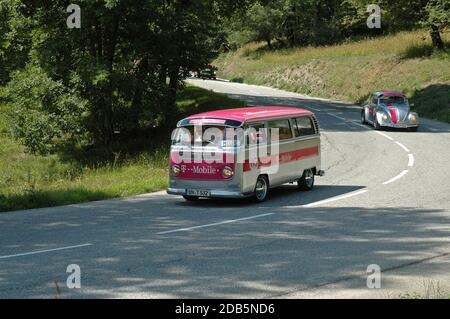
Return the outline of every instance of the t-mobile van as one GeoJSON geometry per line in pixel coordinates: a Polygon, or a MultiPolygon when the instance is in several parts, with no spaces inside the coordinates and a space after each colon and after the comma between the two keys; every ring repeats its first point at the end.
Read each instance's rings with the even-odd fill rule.
{"type": "Polygon", "coordinates": [[[231,198],[252,197],[259,203],[267,198],[270,189],[286,183],[297,182],[300,190],[307,191],[313,189],[315,176],[325,174],[321,169],[321,145],[318,121],[312,112],[300,108],[267,106],[220,110],[193,115],[180,121],[172,135],[172,143],[170,155],[170,177],[168,193],[181,196],[190,201],[197,200],[202,197],[211,198],[231,198]]]}

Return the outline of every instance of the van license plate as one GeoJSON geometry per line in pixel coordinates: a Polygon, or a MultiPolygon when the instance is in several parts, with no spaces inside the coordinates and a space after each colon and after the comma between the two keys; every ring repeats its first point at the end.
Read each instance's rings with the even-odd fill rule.
{"type": "Polygon", "coordinates": [[[193,196],[206,197],[210,197],[211,194],[210,191],[202,190],[188,189],[186,193],[188,194],[186,195],[193,196]]]}

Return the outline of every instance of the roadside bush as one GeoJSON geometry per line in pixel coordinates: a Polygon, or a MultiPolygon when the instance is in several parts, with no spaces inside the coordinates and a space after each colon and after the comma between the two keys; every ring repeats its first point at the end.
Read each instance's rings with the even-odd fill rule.
{"type": "Polygon", "coordinates": [[[11,79],[6,88],[4,93],[9,110],[8,114],[13,135],[34,154],[46,154],[53,153],[65,146],[79,142],[84,138],[85,131],[83,123],[87,103],[76,94],[65,88],[61,83],[54,81],[39,67],[29,64],[22,70],[14,72],[11,79]]]}

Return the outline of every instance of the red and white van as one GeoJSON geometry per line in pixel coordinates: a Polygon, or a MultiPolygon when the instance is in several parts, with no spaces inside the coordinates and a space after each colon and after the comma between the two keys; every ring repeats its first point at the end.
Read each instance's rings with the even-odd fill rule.
{"type": "Polygon", "coordinates": [[[321,169],[321,145],[318,121],[312,112],[301,108],[266,106],[219,110],[191,116],[180,121],[172,135],[172,143],[170,155],[170,177],[168,193],[182,196],[187,200],[197,200],[201,197],[214,198],[231,198],[252,197],[259,202],[264,201],[269,193],[269,189],[286,183],[297,182],[300,190],[311,190],[314,185],[314,176],[325,174],[321,169]]]}

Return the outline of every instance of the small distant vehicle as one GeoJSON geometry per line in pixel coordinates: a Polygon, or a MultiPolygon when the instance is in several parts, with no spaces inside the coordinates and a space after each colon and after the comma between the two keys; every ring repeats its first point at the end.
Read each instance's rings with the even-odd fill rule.
{"type": "Polygon", "coordinates": [[[204,69],[198,70],[197,74],[197,78],[198,77],[202,79],[207,79],[216,80],[217,78],[217,72],[218,68],[210,64],[208,64],[204,69]]]}
{"type": "Polygon", "coordinates": [[[252,197],[257,202],[265,201],[269,193],[269,189],[283,184],[297,182],[299,190],[306,191],[312,190],[314,185],[314,176],[323,176],[324,172],[321,168],[321,141],[318,121],[312,112],[301,108],[266,106],[219,110],[194,115],[180,121],[172,135],[172,144],[170,152],[170,166],[168,194],[179,195],[192,202],[201,198],[235,198],[252,197]]]}
{"type": "Polygon", "coordinates": [[[398,128],[407,129],[411,131],[417,131],[419,124],[419,117],[417,113],[410,110],[410,105],[408,100],[404,94],[400,92],[384,90],[373,93],[363,107],[361,113],[361,122],[364,124],[371,123],[376,130],[382,129],[384,127],[398,128]]]}

